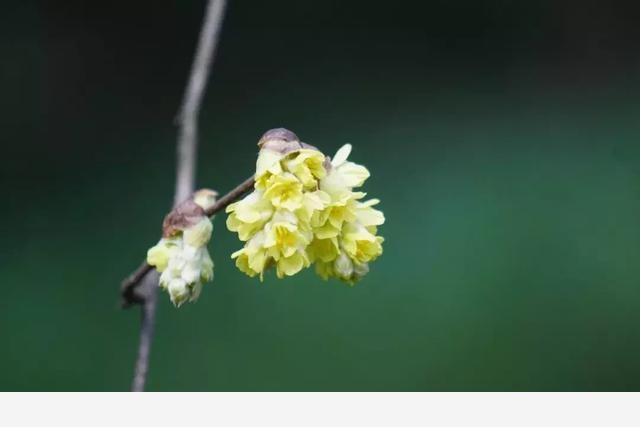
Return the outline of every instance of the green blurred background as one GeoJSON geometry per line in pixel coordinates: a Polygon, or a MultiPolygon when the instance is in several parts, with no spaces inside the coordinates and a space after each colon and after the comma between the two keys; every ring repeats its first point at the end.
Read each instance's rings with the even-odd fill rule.
{"type": "MultiPolygon", "coordinates": [[[[154,390],[640,390],[640,52],[639,5],[626,1],[315,1],[231,1],[202,115],[198,183],[225,192],[246,177],[254,166],[257,139],[268,128],[284,126],[331,154],[344,143],[354,144],[353,158],[373,171],[365,191],[381,199],[387,222],[380,230],[386,238],[385,253],[356,288],[319,280],[311,270],[281,282],[270,275],[262,285],[237,271],[228,255],[241,246],[219,216],[210,249],[216,263],[216,281],[206,287],[199,302],[177,310],[161,294],[148,388],[154,390]]],[[[172,201],[176,128],[172,124],[186,82],[205,1],[14,2],[0,6],[0,112],[3,183],[0,322],[0,390],[128,390],[138,338],[139,310],[118,310],[118,283],[140,262],[147,248],[157,240],[161,221],[172,201]]]]}

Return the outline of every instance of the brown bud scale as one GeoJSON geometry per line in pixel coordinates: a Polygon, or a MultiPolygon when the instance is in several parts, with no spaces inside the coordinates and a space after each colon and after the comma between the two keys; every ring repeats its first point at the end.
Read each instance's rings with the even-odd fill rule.
{"type": "Polygon", "coordinates": [[[202,207],[195,203],[192,198],[191,198],[177,205],[164,219],[162,229],[163,227],[163,237],[169,237],[174,236],[185,229],[198,223],[202,218],[206,216],[205,211],[202,207]]]}

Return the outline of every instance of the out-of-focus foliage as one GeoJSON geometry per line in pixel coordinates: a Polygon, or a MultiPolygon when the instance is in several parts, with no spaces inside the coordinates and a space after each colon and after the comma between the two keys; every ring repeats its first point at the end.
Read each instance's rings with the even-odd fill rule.
{"type": "MultiPolygon", "coordinates": [[[[392,2],[386,10],[363,2],[288,2],[284,3],[232,2],[202,115],[199,184],[224,192],[242,181],[255,166],[256,141],[266,129],[283,125],[330,154],[346,142],[358,147],[358,160],[373,172],[366,187],[385,203],[385,252],[359,287],[351,288],[321,281],[311,270],[284,281],[267,277],[263,284],[238,273],[228,255],[238,242],[217,217],[216,234],[209,248],[216,263],[216,279],[199,303],[174,310],[167,298],[161,298],[149,382],[150,390],[627,390],[640,388],[640,144],[637,11],[632,3],[604,2],[392,2]]],[[[172,123],[188,71],[202,13],[199,2],[62,2],[46,5],[22,0],[4,2],[0,19],[3,65],[0,69],[3,177],[0,328],[0,388],[6,390],[123,390],[129,385],[137,343],[139,312],[118,310],[118,284],[160,236],[160,225],[172,199],[175,133],[172,123]]]]}

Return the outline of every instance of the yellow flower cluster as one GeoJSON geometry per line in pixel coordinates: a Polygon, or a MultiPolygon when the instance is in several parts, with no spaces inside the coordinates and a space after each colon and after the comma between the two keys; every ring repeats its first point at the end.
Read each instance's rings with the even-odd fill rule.
{"type": "Polygon", "coordinates": [[[281,138],[278,133],[271,139],[268,132],[260,142],[261,149],[257,160],[254,191],[240,201],[228,206],[227,228],[237,233],[245,247],[232,254],[239,269],[252,277],[259,275],[261,279],[268,267],[275,266],[277,277],[291,276],[315,262],[318,274],[325,279],[336,277],[350,284],[354,283],[368,272],[368,263],[381,255],[383,238],[377,235],[377,226],[384,222],[383,213],[373,207],[379,200],[360,201],[366,194],[352,189],[361,186],[369,176],[368,170],[363,166],[347,161],[352,146],[344,145],[332,160],[313,147],[300,142],[295,138],[281,138]]]}
{"type": "Polygon", "coordinates": [[[192,302],[198,299],[204,283],[213,280],[213,263],[207,249],[207,245],[211,237],[213,226],[211,221],[205,214],[204,210],[215,202],[215,192],[208,190],[201,190],[195,193],[193,200],[187,200],[166,217],[164,227],[164,237],[147,252],[147,262],[156,268],[160,275],[159,286],[168,292],[171,300],[178,307],[186,301],[192,302]]]}
{"type": "Polygon", "coordinates": [[[312,259],[316,261],[316,271],[322,278],[336,277],[352,285],[369,272],[368,264],[382,254],[383,237],[377,235],[377,227],[385,222],[384,213],[372,207],[379,203],[378,198],[362,202],[366,194],[362,192],[353,191],[353,189],[362,186],[369,175],[368,169],[347,160],[351,150],[351,145],[345,145],[339,150],[331,161],[327,176],[319,182],[320,191],[329,196],[328,202],[325,207],[314,214],[311,221],[315,237],[308,250],[312,259]]]}

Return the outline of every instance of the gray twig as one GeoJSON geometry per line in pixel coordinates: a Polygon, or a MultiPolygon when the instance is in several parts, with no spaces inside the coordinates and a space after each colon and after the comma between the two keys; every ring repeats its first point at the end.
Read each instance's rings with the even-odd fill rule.
{"type": "MultiPolygon", "coordinates": [[[[197,134],[198,116],[212,61],[215,53],[226,4],[226,0],[209,0],[206,11],[190,75],[178,117],[179,131],[177,146],[177,159],[176,182],[174,198],[174,206],[186,199],[193,193],[195,186],[197,151],[197,134]]],[[[140,276],[136,278],[145,284],[146,292],[142,295],[135,296],[141,300],[141,308],[142,316],[139,345],[132,386],[132,391],[144,391],[148,368],[155,321],[158,276],[156,272],[150,273],[151,269],[143,266],[136,271],[140,276]]],[[[130,292],[134,295],[135,286],[130,292]]]]}
{"type": "Polygon", "coordinates": [[[197,150],[198,117],[212,62],[216,49],[227,0],[209,0],[194,59],[188,83],[184,93],[182,105],[177,117],[180,127],[177,148],[177,171],[174,202],[174,206],[186,199],[194,192],[197,150]]]}
{"type": "Polygon", "coordinates": [[[156,301],[158,296],[157,285],[159,279],[159,275],[155,270],[144,276],[140,287],[146,291],[144,301],[141,307],[141,320],[138,353],[134,372],[134,376],[132,384],[132,391],[144,391],[149,363],[148,364],[155,325],[156,301]]]}

